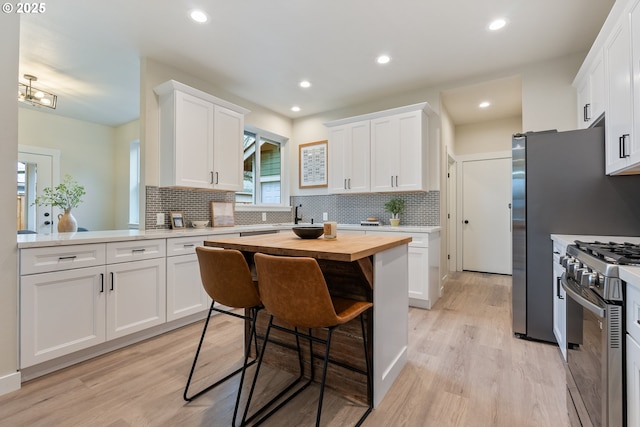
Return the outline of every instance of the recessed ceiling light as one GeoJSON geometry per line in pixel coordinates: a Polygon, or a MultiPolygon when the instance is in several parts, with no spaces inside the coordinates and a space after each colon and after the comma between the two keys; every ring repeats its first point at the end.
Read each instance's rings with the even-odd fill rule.
{"type": "Polygon", "coordinates": [[[500,18],[495,20],[490,23],[488,28],[492,31],[496,31],[502,28],[506,25],[506,20],[502,18],[500,18]]]}
{"type": "Polygon", "coordinates": [[[298,112],[302,109],[298,106],[293,106],[291,109],[291,111],[296,112],[298,112]]]}
{"type": "Polygon", "coordinates": [[[304,80],[299,83],[300,87],[305,88],[309,88],[311,85],[310,81],[304,80]]]}
{"type": "Polygon", "coordinates": [[[390,62],[391,58],[387,55],[380,55],[376,60],[377,63],[380,64],[386,64],[390,62]]]}
{"type": "Polygon", "coordinates": [[[190,14],[191,19],[198,23],[204,23],[208,21],[208,17],[207,14],[200,10],[192,10],[190,14]]]}
{"type": "Polygon", "coordinates": [[[479,104],[480,109],[481,108],[486,108],[490,106],[491,105],[490,102],[486,101],[484,101],[479,104]]]}

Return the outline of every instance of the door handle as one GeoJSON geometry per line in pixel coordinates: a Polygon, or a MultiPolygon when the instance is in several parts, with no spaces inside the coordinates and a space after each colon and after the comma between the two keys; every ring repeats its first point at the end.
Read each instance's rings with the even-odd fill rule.
{"type": "Polygon", "coordinates": [[[464,220],[464,224],[468,224],[470,222],[468,220],[464,220]]]}

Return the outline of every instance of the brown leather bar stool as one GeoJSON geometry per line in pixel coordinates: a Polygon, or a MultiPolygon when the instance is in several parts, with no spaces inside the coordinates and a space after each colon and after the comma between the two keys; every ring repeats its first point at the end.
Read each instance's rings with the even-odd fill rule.
{"type": "MultiPolygon", "coordinates": [[[[366,363],[366,372],[340,364],[342,366],[367,376],[368,408],[355,425],[360,425],[372,410],[371,364],[367,344],[363,313],[373,306],[373,303],[330,296],[326,282],[317,261],[313,258],[276,256],[256,253],[254,257],[258,277],[260,294],[264,307],[271,315],[265,336],[265,340],[245,409],[246,416],[255,387],[271,329],[275,328],[309,339],[312,368],[314,363],[313,342],[320,342],[326,345],[316,420],[316,426],[320,425],[325,384],[331,344],[332,332],[338,327],[359,316],[362,330],[366,363]],[[308,328],[310,333],[306,334],[273,324],[274,317],[296,328],[308,328]],[[313,336],[311,329],[327,328],[327,340],[313,336]]],[[[304,387],[295,392],[275,408],[260,419],[254,425],[261,423],[301,392],[304,387]]]]}
{"type": "Polygon", "coordinates": [[[220,384],[241,371],[241,375],[233,418],[234,425],[239,404],[246,368],[256,361],[248,362],[252,341],[255,345],[256,355],[259,354],[255,324],[258,312],[262,307],[257,285],[253,280],[249,267],[242,253],[236,250],[227,250],[204,247],[197,247],[196,252],[198,259],[203,287],[212,300],[209,311],[195,355],[183,396],[184,400],[190,401],[220,384]],[[211,385],[189,397],[188,392],[211,316],[213,311],[219,312],[251,322],[250,334],[245,351],[243,366],[211,385]],[[248,316],[223,309],[214,306],[216,302],[235,309],[249,309],[252,315],[248,316]]]}

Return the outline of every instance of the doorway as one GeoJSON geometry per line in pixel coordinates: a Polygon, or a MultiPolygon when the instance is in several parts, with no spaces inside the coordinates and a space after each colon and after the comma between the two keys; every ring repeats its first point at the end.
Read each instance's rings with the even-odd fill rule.
{"type": "Polygon", "coordinates": [[[17,230],[27,230],[39,233],[51,233],[53,229],[53,210],[51,206],[35,206],[35,197],[42,192],[45,187],[55,187],[59,182],[60,151],[58,150],[19,145],[17,175],[17,230]]]}
{"type": "Polygon", "coordinates": [[[511,262],[511,161],[510,157],[499,157],[465,161],[461,162],[462,188],[461,194],[462,200],[459,225],[461,229],[462,246],[462,270],[502,274],[511,274],[512,269],[511,262]]]}

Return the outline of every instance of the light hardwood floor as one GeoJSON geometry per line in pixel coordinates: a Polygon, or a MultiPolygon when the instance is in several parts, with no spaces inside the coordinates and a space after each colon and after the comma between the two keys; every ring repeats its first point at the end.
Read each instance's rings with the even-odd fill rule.
{"type": "MultiPolygon", "coordinates": [[[[456,274],[447,282],[445,294],[432,310],[410,309],[409,362],[379,407],[372,411],[363,426],[567,426],[564,371],[557,346],[518,339],[511,333],[511,277],[466,272],[456,274]]],[[[182,400],[182,393],[202,325],[198,323],[23,384],[20,390],[0,397],[0,426],[230,426],[237,380],[230,381],[188,404],[182,400]]],[[[218,315],[212,320],[203,360],[198,376],[226,372],[241,355],[241,327],[236,319],[218,315]]],[[[266,422],[265,426],[293,426],[314,425],[318,388],[312,387],[266,422]]],[[[325,397],[323,425],[339,426],[352,424],[360,416],[363,406],[331,393],[325,397]]],[[[268,369],[258,385],[264,397],[288,380],[289,376],[268,369]]]]}

